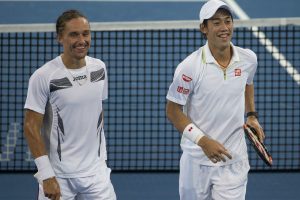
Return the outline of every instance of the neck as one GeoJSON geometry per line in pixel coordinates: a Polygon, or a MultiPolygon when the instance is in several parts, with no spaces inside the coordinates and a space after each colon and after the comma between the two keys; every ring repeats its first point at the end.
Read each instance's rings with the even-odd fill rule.
{"type": "Polygon", "coordinates": [[[69,57],[64,54],[61,54],[61,57],[63,62],[66,67],[66,68],[71,69],[78,69],[84,67],[86,65],[85,61],[85,57],[80,59],[73,58],[69,57]]]}
{"type": "Polygon", "coordinates": [[[231,46],[227,47],[223,49],[218,48],[214,49],[215,48],[210,48],[212,54],[215,59],[220,66],[224,68],[227,68],[230,63],[232,57],[233,51],[231,46]]]}

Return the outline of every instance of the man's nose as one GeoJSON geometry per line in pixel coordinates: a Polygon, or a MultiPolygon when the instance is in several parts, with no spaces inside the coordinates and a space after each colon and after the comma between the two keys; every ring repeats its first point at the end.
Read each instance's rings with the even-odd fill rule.
{"type": "Polygon", "coordinates": [[[79,34],[79,38],[77,39],[81,42],[84,42],[85,40],[85,38],[83,34],[79,34]]]}
{"type": "Polygon", "coordinates": [[[228,24],[225,23],[227,22],[222,21],[220,26],[221,28],[221,30],[228,30],[229,29],[228,24]]]}

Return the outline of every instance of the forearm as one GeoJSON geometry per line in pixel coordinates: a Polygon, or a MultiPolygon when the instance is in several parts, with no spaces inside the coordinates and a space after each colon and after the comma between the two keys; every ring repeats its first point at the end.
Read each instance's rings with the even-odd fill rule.
{"type": "Polygon", "coordinates": [[[210,137],[205,137],[205,134],[194,124],[192,122],[182,111],[182,106],[173,102],[169,101],[168,102],[166,108],[167,117],[172,123],[175,127],[180,133],[183,133],[183,137],[185,137],[196,144],[201,147],[206,156],[214,163],[221,161],[226,161],[225,157],[223,156],[227,156],[230,160],[232,158],[228,151],[227,150],[223,145],[216,141],[209,138],[210,137]]]}
{"type": "Polygon", "coordinates": [[[179,132],[182,133],[187,125],[191,123],[192,123],[190,119],[182,112],[182,106],[168,100],[166,108],[166,112],[167,116],[170,121],[179,132]]]}
{"type": "Polygon", "coordinates": [[[166,111],[168,119],[169,119],[178,131],[183,134],[183,136],[196,144],[205,136],[203,132],[184,114],[182,110],[182,106],[176,103],[169,101],[168,102],[166,107],[166,111]]]}
{"type": "Polygon", "coordinates": [[[56,181],[56,180],[49,178],[55,177],[55,174],[53,170],[48,156],[46,152],[44,143],[42,138],[40,134],[40,132],[42,125],[43,119],[43,115],[39,113],[30,110],[26,110],[25,112],[24,127],[24,134],[28,144],[30,150],[33,157],[38,170],[38,171],[35,175],[35,176],[40,184],[43,184],[45,180],[46,181],[53,182],[55,185],[56,181]]]}
{"type": "Polygon", "coordinates": [[[34,112],[34,111],[27,110],[25,111],[24,128],[24,135],[28,144],[30,150],[33,157],[37,158],[46,154],[45,146],[42,138],[40,134],[43,119],[43,115],[34,112]]]}
{"type": "Polygon", "coordinates": [[[246,85],[245,94],[245,110],[246,114],[248,112],[254,112],[256,111],[255,107],[254,94],[254,86],[253,84],[251,85],[246,85]]]}
{"type": "Polygon", "coordinates": [[[247,115],[247,119],[246,123],[251,126],[255,128],[260,141],[263,142],[265,135],[263,130],[261,126],[258,121],[258,114],[256,113],[254,97],[254,85],[252,84],[253,85],[248,85],[246,86],[245,95],[245,112],[250,114],[247,115]],[[249,113],[249,112],[253,112],[254,113],[249,113]]]}
{"type": "Polygon", "coordinates": [[[25,133],[25,135],[27,142],[28,146],[33,157],[33,158],[37,158],[44,155],[47,155],[45,148],[45,146],[41,138],[41,136],[34,136],[36,135],[31,133],[33,132],[28,133],[28,130],[26,135],[25,133]]]}

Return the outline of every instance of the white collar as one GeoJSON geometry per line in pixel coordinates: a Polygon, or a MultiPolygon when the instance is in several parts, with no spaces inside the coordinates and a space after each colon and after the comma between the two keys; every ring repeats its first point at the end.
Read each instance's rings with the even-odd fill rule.
{"type": "MultiPolygon", "coordinates": [[[[208,43],[207,41],[203,48],[202,56],[203,62],[208,63],[217,63],[210,50],[208,44],[208,43]]],[[[233,53],[230,63],[231,65],[232,63],[240,61],[240,60],[237,49],[236,48],[231,42],[230,44],[233,50],[233,53]]]]}

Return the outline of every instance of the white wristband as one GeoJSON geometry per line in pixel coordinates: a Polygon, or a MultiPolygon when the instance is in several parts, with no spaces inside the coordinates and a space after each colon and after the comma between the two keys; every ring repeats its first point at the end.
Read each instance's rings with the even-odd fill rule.
{"type": "Polygon", "coordinates": [[[200,139],[204,136],[206,135],[197,127],[197,126],[192,123],[188,125],[187,125],[184,130],[183,132],[183,136],[185,137],[196,144],[197,144],[200,139]]]}
{"type": "Polygon", "coordinates": [[[38,181],[41,185],[43,182],[43,180],[50,179],[48,178],[55,177],[55,174],[51,165],[51,164],[47,155],[43,155],[35,159],[34,161],[37,167],[38,171],[34,176],[38,181]]]}

